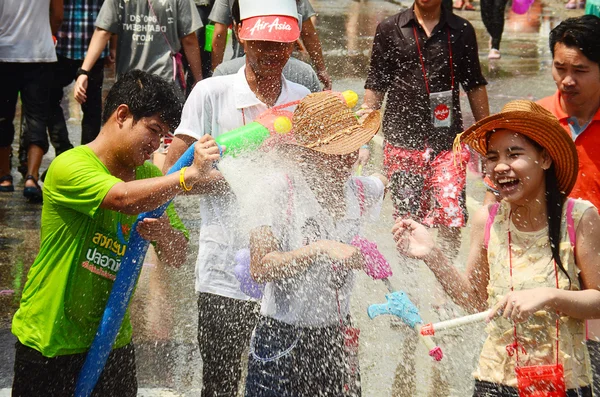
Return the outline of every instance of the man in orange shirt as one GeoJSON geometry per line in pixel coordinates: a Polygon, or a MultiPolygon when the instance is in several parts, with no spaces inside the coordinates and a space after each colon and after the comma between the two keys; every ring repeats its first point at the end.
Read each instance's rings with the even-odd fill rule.
{"type": "Polygon", "coordinates": [[[579,157],[579,178],[570,196],[591,201],[596,207],[600,208],[600,142],[600,18],[590,15],[567,19],[550,32],[550,45],[553,56],[552,74],[558,89],[554,95],[543,99],[538,102],[556,116],[562,125],[572,136],[575,142],[579,157]]]}
{"type": "MultiPolygon", "coordinates": [[[[600,208],[600,37],[600,18],[592,15],[585,15],[581,17],[567,19],[550,32],[550,47],[553,57],[552,74],[558,89],[554,95],[543,99],[538,102],[556,116],[561,124],[574,139],[579,158],[579,175],[575,186],[570,195],[575,198],[583,198],[593,203],[596,207],[600,208]]],[[[588,344],[594,372],[594,394],[600,396],[600,320],[588,321],[588,344]]]]}

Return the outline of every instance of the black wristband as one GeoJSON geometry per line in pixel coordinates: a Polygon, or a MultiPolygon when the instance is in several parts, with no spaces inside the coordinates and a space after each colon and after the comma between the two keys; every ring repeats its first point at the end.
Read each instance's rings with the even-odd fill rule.
{"type": "Polygon", "coordinates": [[[77,69],[75,77],[75,80],[77,80],[79,76],[83,75],[88,76],[89,76],[89,72],[80,67],[80,68],[77,69]]]}

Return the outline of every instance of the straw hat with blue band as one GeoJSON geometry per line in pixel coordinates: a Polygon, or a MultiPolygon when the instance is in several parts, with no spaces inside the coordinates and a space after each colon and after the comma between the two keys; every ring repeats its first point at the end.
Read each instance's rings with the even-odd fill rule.
{"type": "Polygon", "coordinates": [[[554,115],[541,106],[531,101],[522,100],[508,102],[499,113],[489,116],[479,121],[459,135],[455,139],[453,148],[455,152],[460,151],[461,142],[468,145],[483,156],[487,156],[489,133],[495,130],[504,129],[514,131],[527,137],[546,149],[553,161],[559,189],[566,195],[570,193],[577,179],[578,171],[578,155],[572,138],[563,128],[554,115]]]}

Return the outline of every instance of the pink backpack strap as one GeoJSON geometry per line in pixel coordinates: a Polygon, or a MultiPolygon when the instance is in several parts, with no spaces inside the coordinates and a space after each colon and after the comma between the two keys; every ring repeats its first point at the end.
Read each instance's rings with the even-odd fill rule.
{"type": "Polygon", "coordinates": [[[497,213],[500,205],[500,203],[495,203],[489,207],[489,214],[488,218],[486,222],[484,236],[484,245],[486,249],[488,248],[490,236],[490,231],[497,213]]]}
{"type": "Polygon", "coordinates": [[[364,185],[362,181],[358,178],[354,178],[354,182],[356,185],[358,191],[358,195],[360,212],[360,216],[362,217],[365,211],[365,202],[364,185]]]}
{"type": "Polygon", "coordinates": [[[575,204],[575,200],[571,198],[568,198],[567,201],[566,215],[567,229],[568,234],[571,245],[575,250],[576,242],[576,231],[574,223],[573,214],[573,209],[575,204]]]}

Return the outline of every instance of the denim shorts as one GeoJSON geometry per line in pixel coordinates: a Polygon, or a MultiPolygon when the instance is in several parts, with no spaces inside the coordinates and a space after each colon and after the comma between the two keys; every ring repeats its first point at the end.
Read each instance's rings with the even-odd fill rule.
{"type": "Polygon", "coordinates": [[[251,340],[245,393],[245,397],[269,397],[338,396],[342,395],[344,376],[344,359],[340,326],[310,328],[293,326],[270,318],[262,318],[255,329],[251,340]]]}

